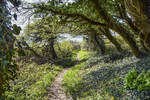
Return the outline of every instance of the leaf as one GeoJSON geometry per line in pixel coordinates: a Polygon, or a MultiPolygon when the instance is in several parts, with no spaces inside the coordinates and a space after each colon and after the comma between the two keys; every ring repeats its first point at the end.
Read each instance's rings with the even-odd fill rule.
{"type": "Polygon", "coordinates": [[[19,35],[20,31],[21,31],[21,27],[18,27],[15,23],[13,26],[13,31],[15,35],[19,35]]]}
{"type": "Polygon", "coordinates": [[[3,69],[6,69],[6,67],[9,62],[8,60],[4,60],[2,61],[3,69]]]}
{"type": "Polygon", "coordinates": [[[17,15],[16,12],[13,16],[16,21],[17,19],[17,15]]]}
{"type": "Polygon", "coordinates": [[[1,38],[0,39],[0,43],[5,44],[6,42],[7,41],[1,38]]]}
{"type": "Polygon", "coordinates": [[[25,54],[24,50],[19,50],[18,53],[19,56],[25,56],[25,54]]]}

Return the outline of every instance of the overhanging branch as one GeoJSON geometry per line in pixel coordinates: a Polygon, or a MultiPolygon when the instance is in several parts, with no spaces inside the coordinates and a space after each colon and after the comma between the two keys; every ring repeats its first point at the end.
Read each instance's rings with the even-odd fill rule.
{"type": "Polygon", "coordinates": [[[88,22],[89,24],[98,25],[102,27],[108,27],[108,25],[103,23],[98,22],[88,18],[88,17],[85,16],[81,14],[75,13],[70,13],[59,11],[57,11],[53,9],[48,7],[38,6],[35,8],[40,8],[42,10],[49,11],[55,14],[62,15],[70,17],[74,17],[72,18],[76,17],[80,18],[88,22]]]}

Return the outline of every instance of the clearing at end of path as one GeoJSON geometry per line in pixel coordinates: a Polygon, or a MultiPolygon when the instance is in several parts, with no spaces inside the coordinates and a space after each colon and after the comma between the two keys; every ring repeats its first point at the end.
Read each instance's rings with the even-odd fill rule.
{"type": "Polygon", "coordinates": [[[61,72],[59,74],[55,79],[50,88],[48,88],[48,98],[49,96],[48,100],[72,100],[72,98],[71,97],[67,97],[63,89],[62,84],[63,79],[65,74],[68,70],[70,68],[67,68],[65,69],[61,72]]]}

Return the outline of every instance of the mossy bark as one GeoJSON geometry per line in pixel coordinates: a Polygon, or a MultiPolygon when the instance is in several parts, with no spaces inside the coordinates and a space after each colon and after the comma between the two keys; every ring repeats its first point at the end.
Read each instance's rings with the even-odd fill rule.
{"type": "Polygon", "coordinates": [[[126,11],[125,6],[124,0],[118,0],[120,1],[116,0],[115,0],[117,8],[119,12],[120,17],[125,20],[128,25],[129,25],[131,29],[134,33],[136,35],[138,35],[140,31],[134,24],[132,19],[128,16],[126,11]]]}
{"type": "Polygon", "coordinates": [[[122,40],[126,40],[125,41],[128,45],[132,52],[136,57],[142,57],[143,55],[143,54],[139,49],[139,48],[136,43],[134,39],[130,33],[129,35],[130,32],[125,29],[121,24],[117,23],[115,25],[109,26],[112,27],[113,31],[114,29],[119,35],[120,33],[120,36],[124,39],[122,40]]]}
{"type": "Polygon", "coordinates": [[[116,48],[119,52],[122,52],[123,50],[120,43],[117,41],[118,40],[114,38],[109,30],[110,29],[105,28],[104,31],[100,29],[100,32],[101,30],[108,39],[116,48]]]}
{"type": "Polygon", "coordinates": [[[51,54],[53,59],[57,59],[58,58],[54,48],[54,40],[49,40],[49,44],[50,52],[51,54]]]}
{"type": "Polygon", "coordinates": [[[88,33],[88,42],[90,50],[96,51],[100,52],[98,53],[103,55],[104,53],[105,55],[105,46],[104,42],[100,36],[99,37],[99,33],[98,35],[95,30],[90,30],[92,31],[88,33]]]}
{"type": "Polygon", "coordinates": [[[125,1],[125,5],[128,12],[131,16],[134,21],[135,24],[141,32],[142,34],[142,38],[140,35],[140,41],[141,39],[144,45],[145,48],[146,46],[146,50],[147,48],[149,52],[150,50],[150,0],[123,0],[125,1]]]}
{"type": "Polygon", "coordinates": [[[94,8],[98,11],[100,16],[105,22],[106,24],[107,22],[108,27],[118,33],[129,46],[133,54],[137,57],[141,57],[143,55],[140,51],[135,41],[130,32],[126,29],[125,29],[121,23],[117,22],[117,20],[113,19],[113,17],[109,15],[107,11],[103,8],[101,6],[98,1],[99,0],[91,0],[93,3],[94,4],[94,8]]]}
{"type": "Polygon", "coordinates": [[[95,33],[94,37],[96,37],[94,39],[98,47],[98,48],[102,55],[106,54],[105,53],[105,44],[101,37],[96,35],[95,33]]]}

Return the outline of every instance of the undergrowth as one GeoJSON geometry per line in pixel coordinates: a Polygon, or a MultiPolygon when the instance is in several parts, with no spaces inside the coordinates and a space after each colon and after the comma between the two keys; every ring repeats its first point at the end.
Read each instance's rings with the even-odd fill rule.
{"type": "Polygon", "coordinates": [[[89,56],[88,57],[89,52],[82,50],[78,52],[78,56],[80,60],[83,60],[88,58],[89,56]]]}
{"type": "Polygon", "coordinates": [[[27,64],[21,68],[20,69],[18,73],[18,74],[17,78],[13,81],[10,82],[10,86],[8,90],[5,92],[5,96],[6,100],[45,100],[46,98],[46,92],[47,94],[46,88],[49,87],[56,76],[62,69],[60,66],[51,65],[46,63],[47,64],[39,65],[38,65],[34,63],[30,64],[27,64]]]}
{"type": "MultiPolygon", "coordinates": [[[[65,90],[67,94],[72,96],[74,100],[109,100],[112,98],[116,100],[149,100],[150,98],[149,93],[150,95],[150,89],[147,90],[147,86],[146,90],[140,91],[138,89],[138,85],[136,88],[132,89],[127,89],[125,85],[126,85],[126,82],[124,81],[129,73],[134,67],[138,73],[136,76],[137,78],[138,76],[140,80],[140,81],[145,82],[145,81],[149,82],[148,79],[150,78],[147,78],[149,74],[146,74],[147,73],[142,71],[144,70],[148,70],[150,65],[149,61],[150,57],[142,58],[144,59],[139,59],[131,55],[129,51],[123,54],[116,54],[100,56],[96,55],[90,55],[90,59],[85,55],[81,56],[84,58],[81,59],[85,59],[84,57],[87,57],[87,61],[84,60],[84,61],[78,64],[73,67],[67,72],[65,76],[63,85],[65,90]],[[141,73],[145,73],[141,75],[147,79],[148,80],[142,81],[142,79],[144,78],[140,78],[141,74],[138,74],[141,73]]],[[[131,84],[135,84],[133,80],[134,79],[130,80],[131,84]]],[[[142,86],[145,86],[143,83],[142,86]]],[[[138,84],[141,85],[141,83],[138,84]]],[[[82,52],[81,55],[83,54],[82,52]]],[[[148,84],[150,83],[145,83],[148,84]]]]}
{"type": "Polygon", "coordinates": [[[127,89],[138,89],[139,91],[150,90],[150,70],[146,71],[144,70],[140,73],[138,73],[136,69],[133,69],[133,70],[129,72],[126,76],[125,81],[125,85],[127,89]]]}

